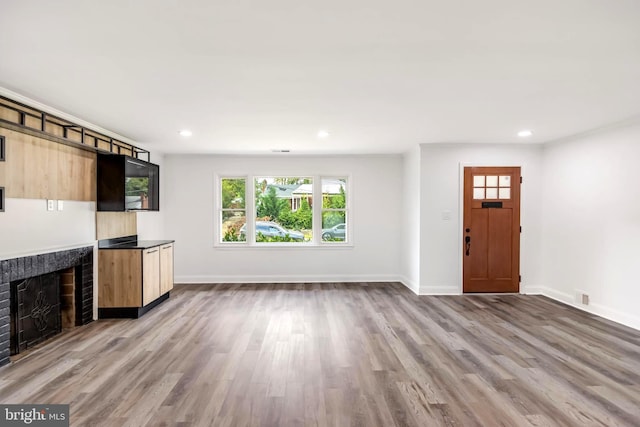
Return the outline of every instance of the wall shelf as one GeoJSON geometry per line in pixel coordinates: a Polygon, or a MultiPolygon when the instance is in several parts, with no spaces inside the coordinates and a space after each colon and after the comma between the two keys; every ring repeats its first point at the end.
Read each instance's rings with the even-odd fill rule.
{"type": "Polygon", "coordinates": [[[93,151],[104,151],[116,154],[121,154],[143,160],[150,161],[150,152],[143,149],[58,117],[0,95],[0,125],[10,129],[45,138],[60,143],[93,151]]]}

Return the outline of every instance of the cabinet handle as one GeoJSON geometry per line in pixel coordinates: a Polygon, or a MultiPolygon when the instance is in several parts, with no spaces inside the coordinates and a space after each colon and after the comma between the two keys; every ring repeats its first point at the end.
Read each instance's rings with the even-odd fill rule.
{"type": "Polygon", "coordinates": [[[153,249],[155,250],[149,250],[145,253],[150,254],[156,252],[158,252],[158,249],[153,249]]]}
{"type": "Polygon", "coordinates": [[[167,245],[169,246],[162,247],[162,249],[166,249],[171,248],[171,245],[167,245]]]}

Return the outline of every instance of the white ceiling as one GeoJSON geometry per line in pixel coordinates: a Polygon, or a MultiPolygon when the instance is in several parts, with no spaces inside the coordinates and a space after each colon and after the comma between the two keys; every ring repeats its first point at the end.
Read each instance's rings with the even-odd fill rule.
{"type": "Polygon", "coordinates": [[[248,0],[226,1],[202,0],[113,0],[100,2],[81,0],[2,0],[0,11],[0,85],[137,141],[151,150],[170,152],[230,153],[267,153],[274,149],[289,149],[296,153],[400,153],[419,143],[446,142],[523,143],[515,135],[521,128],[532,128],[536,134],[526,142],[545,142],[640,116],[640,1],[636,0],[386,0],[248,0]],[[187,139],[177,135],[180,129],[191,128],[193,136],[187,139]],[[332,135],[319,141],[316,135],[323,128],[332,135]]]}

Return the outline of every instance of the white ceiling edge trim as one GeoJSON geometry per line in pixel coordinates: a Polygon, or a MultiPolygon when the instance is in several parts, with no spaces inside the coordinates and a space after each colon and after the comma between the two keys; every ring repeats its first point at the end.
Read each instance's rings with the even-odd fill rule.
{"type": "Polygon", "coordinates": [[[124,136],[108,130],[67,113],[61,111],[8,89],[0,86],[0,95],[4,96],[18,102],[56,116],[97,132],[101,133],[105,135],[136,146],[147,149],[137,142],[130,139],[124,136]]]}
{"type": "Polygon", "coordinates": [[[323,153],[299,153],[293,154],[289,153],[285,154],[273,153],[258,153],[252,152],[242,153],[240,152],[236,153],[196,152],[175,152],[160,152],[163,156],[168,158],[175,157],[191,157],[195,158],[210,157],[235,159],[240,157],[244,159],[255,159],[259,160],[267,158],[295,158],[299,159],[320,158],[376,158],[385,159],[392,158],[403,159],[403,153],[353,153],[343,154],[331,152],[323,153]]]}
{"type": "Polygon", "coordinates": [[[591,137],[629,127],[640,125],[640,114],[637,114],[618,121],[606,124],[580,132],[549,140],[542,142],[542,145],[556,144],[591,137]]]}

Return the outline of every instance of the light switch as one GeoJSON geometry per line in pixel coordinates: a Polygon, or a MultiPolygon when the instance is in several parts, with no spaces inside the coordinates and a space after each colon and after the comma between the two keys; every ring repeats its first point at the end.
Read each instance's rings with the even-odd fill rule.
{"type": "Polygon", "coordinates": [[[55,200],[47,200],[47,210],[49,211],[53,211],[55,208],[55,200]]]}
{"type": "Polygon", "coordinates": [[[58,211],[62,211],[63,209],[63,200],[58,200],[57,203],[57,209],[58,211]]]}
{"type": "Polygon", "coordinates": [[[447,221],[451,220],[451,211],[447,210],[446,210],[442,212],[442,220],[447,221]]]}

